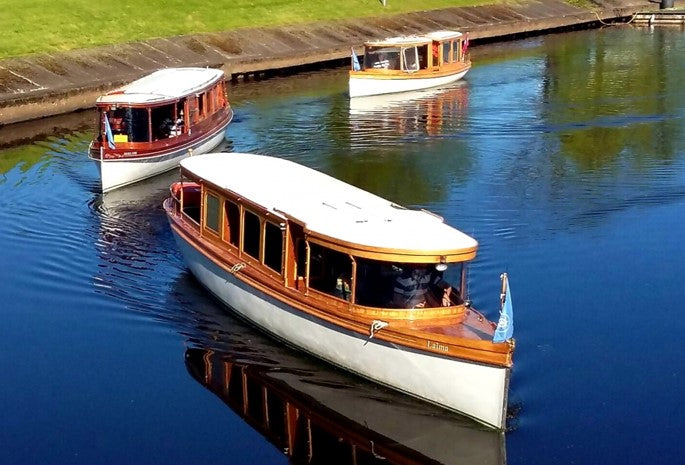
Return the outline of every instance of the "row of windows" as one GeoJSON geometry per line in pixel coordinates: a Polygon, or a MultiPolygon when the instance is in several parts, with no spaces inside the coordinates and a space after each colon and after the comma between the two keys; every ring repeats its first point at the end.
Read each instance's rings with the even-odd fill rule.
{"type": "Polygon", "coordinates": [[[460,53],[461,41],[447,41],[442,43],[443,51],[443,62],[446,63],[454,62],[458,62],[460,58],[460,53]]]}
{"type": "MultiPolygon", "coordinates": [[[[308,280],[308,288],[363,306],[386,308],[408,308],[453,305],[460,300],[460,289],[463,278],[463,267],[461,263],[451,265],[449,271],[438,270],[434,264],[413,264],[388,262],[357,257],[328,248],[300,237],[296,239],[295,256],[298,277],[308,280]]],[[[204,195],[204,231],[210,231],[237,251],[246,254],[282,276],[285,235],[283,227],[227,199],[206,191],[204,195]]],[[[190,216],[190,208],[185,211],[190,216]]]]}
{"type": "Polygon", "coordinates": [[[226,242],[262,263],[277,273],[282,274],[283,256],[283,247],[284,235],[281,227],[246,209],[241,210],[240,206],[231,200],[223,199],[208,192],[205,196],[205,216],[204,227],[217,235],[226,242]],[[242,244],[241,241],[241,229],[242,231],[242,244]]]}

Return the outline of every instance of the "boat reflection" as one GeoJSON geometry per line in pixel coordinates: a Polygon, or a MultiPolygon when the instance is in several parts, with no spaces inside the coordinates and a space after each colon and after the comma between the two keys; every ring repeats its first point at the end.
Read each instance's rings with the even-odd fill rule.
{"type": "Polygon", "coordinates": [[[437,136],[452,133],[465,125],[469,102],[469,87],[467,82],[459,82],[448,87],[395,94],[374,96],[351,99],[349,109],[350,125],[353,130],[352,140],[364,146],[368,145],[369,137],[390,136],[396,144],[396,135],[420,135],[437,136]]]}
{"type": "MultiPolygon", "coordinates": [[[[193,378],[216,395],[251,426],[287,455],[291,463],[324,464],[358,464],[365,463],[404,464],[449,463],[472,464],[502,464],[506,462],[504,434],[483,428],[467,419],[319,364],[306,356],[293,353],[259,337],[248,328],[249,344],[236,338],[235,323],[229,322],[232,342],[222,344],[222,331],[213,331],[209,343],[211,348],[201,347],[187,348],[185,355],[186,367],[193,378]]],[[[209,328],[218,328],[210,323],[209,328]]]]}

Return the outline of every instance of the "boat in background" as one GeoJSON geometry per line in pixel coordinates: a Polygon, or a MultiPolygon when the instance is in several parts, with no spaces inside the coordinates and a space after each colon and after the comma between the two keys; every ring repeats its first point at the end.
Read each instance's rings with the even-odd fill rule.
{"type": "Polygon", "coordinates": [[[472,66],[468,54],[468,37],[459,32],[443,30],[424,35],[395,37],[377,41],[371,41],[364,44],[363,58],[360,64],[353,49],[352,53],[352,68],[349,72],[349,94],[350,98],[418,90],[448,84],[462,78],[472,66]]]}
{"type": "Polygon", "coordinates": [[[164,208],[177,243],[191,272],[208,290],[240,316],[271,335],[317,357],[379,383],[471,417],[493,428],[504,429],[506,424],[507,395],[514,348],[511,300],[503,287],[501,325],[496,325],[472,307],[467,297],[466,274],[467,264],[476,257],[477,241],[443,222],[442,218],[426,211],[408,209],[314,170],[281,158],[241,153],[217,153],[191,157],[181,161],[181,180],[171,185],[171,196],[164,201],[164,208]]]}
{"type": "Polygon", "coordinates": [[[106,192],[148,178],[177,167],[180,160],[192,154],[205,153],[215,148],[225,137],[225,131],[233,116],[233,112],[226,95],[225,77],[223,71],[217,69],[188,67],[162,69],[122,87],[99,97],[96,102],[98,114],[98,133],[89,148],[89,157],[97,164],[101,179],[101,189],[106,192]]]}

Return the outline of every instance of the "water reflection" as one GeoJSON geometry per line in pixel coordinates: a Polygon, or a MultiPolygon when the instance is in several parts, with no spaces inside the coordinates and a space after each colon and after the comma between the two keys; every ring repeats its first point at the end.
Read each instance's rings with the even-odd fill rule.
{"type": "Polygon", "coordinates": [[[351,150],[367,148],[371,139],[376,146],[387,144],[395,145],[399,142],[416,141],[423,137],[455,136],[465,126],[467,119],[469,92],[468,82],[462,81],[448,87],[418,91],[350,99],[349,107],[351,136],[350,141],[351,150]]]}
{"type": "Polygon", "coordinates": [[[505,463],[504,435],[478,426],[468,420],[321,365],[305,356],[292,354],[289,350],[256,334],[229,318],[205,313],[200,320],[206,331],[194,332],[192,338],[194,347],[186,349],[185,362],[189,373],[289,458],[291,463],[332,464],[384,463],[391,464],[501,464],[505,463]]]}

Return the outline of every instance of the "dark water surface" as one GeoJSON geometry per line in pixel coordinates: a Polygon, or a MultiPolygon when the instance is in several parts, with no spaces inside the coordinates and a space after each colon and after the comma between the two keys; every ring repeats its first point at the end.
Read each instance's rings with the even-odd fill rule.
{"type": "Polygon", "coordinates": [[[230,91],[235,113],[223,150],[251,151],[290,158],[402,204],[433,210],[480,242],[480,252],[470,271],[470,298],[493,319],[497,312],[500,272],[509,272],[514,304],[517,345],[511,391],[511,429],[505,436],[479,429],[463,419],[357,379],[283,348],[228,315],[185,270],[160,205],[176,172],[103,196],[97,193],[97,171],[85,156],[93,125],[90,112],[42,122],[43,128],[0,127],[0,225],[0,464],[131,463],[289,463],[285,449],[300,462],[352,464],[352,449],[357,451],[357,463],[397,463],[402,456],[417,463],[604,464],[680,463],[684,448],[683,366],[685,238],[685,33],[679,29],[610,29],[550,36],[472,49],[475,66],[464,81],[444,90],[426,92],[400,104],[389,99],[351,105],[345,94],[346,70],[333,70],[235,85],[230,91]],[[283,419],[272,413],[266,422],[259,405],[264,396],[299,410],[297,441],[288,443],[283,434],[283,419]],[[231,380],[229,393],[221,380],[231,380]]]}

